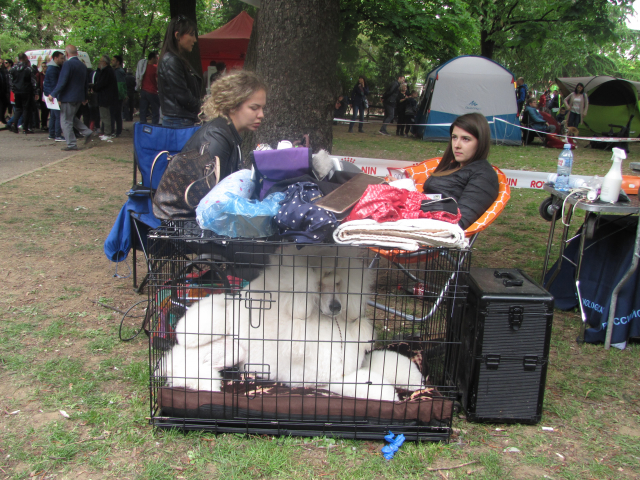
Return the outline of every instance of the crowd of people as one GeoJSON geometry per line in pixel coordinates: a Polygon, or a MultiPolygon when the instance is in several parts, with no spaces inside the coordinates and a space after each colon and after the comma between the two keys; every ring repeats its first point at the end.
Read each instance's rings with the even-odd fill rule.
{"type": "MultiPolygon", "coordinates": [[[[177,16],[169,22],[161,52],[151,52],[136,64],[135,73],[125,69],[121,55],[104,55],[98,60],[98,69],[87,68],[79,58],[76,46],[68,45],[64,51],[53,51],[51,58],[39,65],[32,65],[26,53],[19,54],[15,62],[9,58],[2,60],[0,68],[0,121],[6,125],[2,130],[9,130],[15,133],[33,134],[37,128],[48,132],[50,141],[65,141],[67,145],[63,150],[77,150],[76,135],[82,135],[87,144],[94,133],[100,133],[104,139],[121,136],[123,129],[123,120],[132,121],[138,92],[140,122],[158,124],[168,127],[192,126],[200,121],[203,86],[202,76],[190,63],[187,58],[197,40],[195,23],[184,16],[177,16]]],[[[214,83],[225,77],[226,64],[217,61],[209,83],[214,83]]]]}
{"type": "MultiPolygon", "coordinates": [[[[384,111],[383,123],[378,133],[384,135],[390,135],[387,131],[387,125],[396,120],[396,135],[409,137],[412,131],[418,107],[418,91],[409,89],[405,81],[405,77],[401,75],[387,86],[381,98],[384,111]]],[[[334,118],[346,118],[347,107],[351,105],[351,115],[348,132],[352,133],[355,125],[358,125],[358,133],[364,133],[364,119],[365,111],[369,108],[368,97],[370,91],[365,76],[360,75],[349,96],[340,95],[336,101],[334,112],[334,118]]]]}
{"type": "Polygon", "coordinates": [[[529,91],[528,87],[521,76],[516,82],[516,96],[518,111],[521,119],[526,115],[526,124],[535,130],[547,133],[556,133],[557,127],[551,124],[543,117],[542,112],[551,115],[563,129],[577,128],[587,114],[589,106],[589,100],[582,83],[577,83],[573,92],[563,99],[558,89],[554,90],[546,89],[537,98],[533,91],[529,91]]]}
{"type": "Polygon", "coordinates": [[[0,121],[5,125],[3,129],[16,133],[33,134],[38,129],[49,133],[49,140],[67,143],[65,150],[77,150],[74,128],[77,133],[82,133],[87,142],[90,138],[89,132],[95,132],[112,137],[119,137],[122,133],[123,120],[132,121],[135,106],[136,80],[132,73],[125,70],[123,58],[119,55],[101,57],[98,70],[88,69],[78,57],[76,46],[70,45],[63,51],[53,51],[49,61],[42,61],[40,65],[32,65],[26,53],[20,53],[15,62],[9,58],[4,59],[0,68],[0,121]]]}

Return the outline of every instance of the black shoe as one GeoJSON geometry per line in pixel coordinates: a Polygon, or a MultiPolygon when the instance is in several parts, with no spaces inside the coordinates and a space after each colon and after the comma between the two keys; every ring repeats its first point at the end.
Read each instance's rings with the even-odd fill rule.
{"type": "Polygon", "coordinates": [[[16,126],[12,126],[11,129],[12,132],[18,134],[19,132],[18,128],[16,126]]]}
{"type": "Polygon", "coordinates": [[[391,135],[388,132],[380,130],[378,133],[382,135],[389,136],[391,135]]]}
{"type": "Polygon", "coordinates": [[[36,133],[32,130],[28,129],[24,131],[25,136],[27,134],[32,134],[36,133]]]}
{"type": "Polygon", "coordinates": [[[61,149],[63,151],[78,151],[78,148],[76,146],[70,147],[72,146],[68,146],[61,149]]]}

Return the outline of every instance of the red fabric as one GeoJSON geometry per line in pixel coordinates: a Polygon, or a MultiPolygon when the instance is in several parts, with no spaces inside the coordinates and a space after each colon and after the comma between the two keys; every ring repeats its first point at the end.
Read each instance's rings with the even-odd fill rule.
{"type": "Polygon", "coordinates": [[[36,81],[38,82],[41,94],[43,91],[43,84],[45,76],[46,75],[41,72],[38,72],[36,75],[36,81]]]}
{"type": "Polygon", "coordinates": [[[153,94],[158,94],[157,77],[157,64],[147,64],[144,76],[142,82],[141,89],[153,94]]]}
{"type": "MultiPolygon", "coordinates": [[[[563,149],[566,139],[572,145],[572,149],[576,149],[576,144],[575,140],[571,139],[567,139],[564,137],[560,137],[555,134],[547,134],[545,146],[548,148],[552,148],[563,149]]],[[[542,116],[548,124],[556,127],[556,132],[560,131],[561,127],[553,115],[545,112],[540,112],[542,116]]]]}
{"type": "Polygon", "coordinates": [[[208,67],[211,61],[220,62],[225,62],[228,71],[235,67],[242,68],[253,26],[253,19],[247,13],[243,11],[228,23],[210,33],[198,36],[198,41],[200,52],[201,63],[203,72],[207,72],[208,67]]]}
{"type": "Polygon", "coordinates": [[[539,99],[538,104],[538,109],[544,108],[546,104],[546,96],[543,94],[542,94],[539,99]]]}
{"type": "Polygon", "coordinates": [[[369,185],[361,198],[355,205],[345,221],[349,221],[370,218],[380,223],[405,219],[430,218],[456,224],[460,221],[461,216],[459,210],[457,216],[447,212],[423,212],[420,208],[422,200],[428,199],[427,195],[386,185],[369,185]]]}

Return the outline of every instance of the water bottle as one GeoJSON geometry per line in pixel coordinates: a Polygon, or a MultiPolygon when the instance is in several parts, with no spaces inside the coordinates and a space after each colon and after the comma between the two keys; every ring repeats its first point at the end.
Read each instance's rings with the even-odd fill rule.
{"type": "MultiPolygon", "coordinates": [[[[570,189],[583,188],[587,186],[587,181],[581,178],[570,175],[568,183],[570,189]]],[[[547,183],[556,185],[557,180],[557,173],[550,173],[547,177],[547,183]]]]}
{"type": "Polygon", "coordinates": [[[570,177],[573,161],[573,155],[571,149],[571,144],[564,144],[564,147],[558,158],[557,175],[557,179],[555,185],[555,189],[559,191],[570,191],[569,180],[569,175],[570,177]]]}

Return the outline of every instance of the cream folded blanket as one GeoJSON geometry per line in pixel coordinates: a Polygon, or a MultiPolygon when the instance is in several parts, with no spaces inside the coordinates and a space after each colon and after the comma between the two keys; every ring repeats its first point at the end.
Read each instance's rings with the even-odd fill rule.
{"type": "Polygon", "coordinates": [[[423,218],[424,219],[403,219],[393,222],[379,223],[372,219],[354,220],[341,224],[333,233],[335,241],[340,244],[365,245],[400,249],[410,251],[415,251],[424,246],[467,248],[469,244],[464,232],[460,226],[443,221],[423,218]]]}

